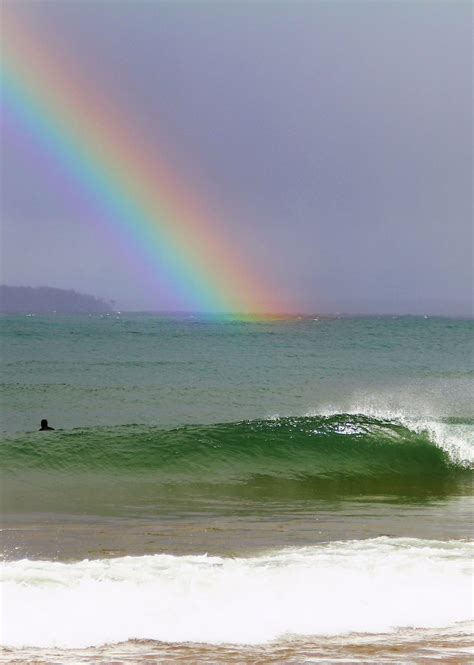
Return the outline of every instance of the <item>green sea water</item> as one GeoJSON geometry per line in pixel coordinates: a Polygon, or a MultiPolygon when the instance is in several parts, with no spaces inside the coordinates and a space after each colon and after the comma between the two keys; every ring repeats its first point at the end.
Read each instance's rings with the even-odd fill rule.
{"type": "MultiPolygon", "coordinates": [[[[26,316],[2,318],[3,399],[1,456],[3,510],[8,519],[33,520],[35,515],[71,515],[75,519],[152,519],[175,513],[188,522],[191,514],[218,516],[259,514],[266,516],[305,514],[311,519],[316,502],[355,500],[402,502],[471,496],[474,420],[472,416],[472,321],[418,318],[314,319],[263,322],[217,321],[210,318],[115,314],[106,316],[26,316]],[[46,416],[55,432],[38,432],[39,421],[46,416]]],[[[455,521],[461,527],[465,511],[455,521]]]]}
{"type": "Polygon", "coordinates": [[[57,428],[66,429],[137,424],[165,427],[187,424],[210,424],[284,416],[299,416],[354,412],[391,415],[398,411],[411,417],[472,417],[472,322],[443,319],[404,318],[305,320],[255,323],[181,317],[173,318],[145,315],[6,317],[1,318],[3,375],[2,430],[10,432],[34,431],[44,416],[57,428]]]}

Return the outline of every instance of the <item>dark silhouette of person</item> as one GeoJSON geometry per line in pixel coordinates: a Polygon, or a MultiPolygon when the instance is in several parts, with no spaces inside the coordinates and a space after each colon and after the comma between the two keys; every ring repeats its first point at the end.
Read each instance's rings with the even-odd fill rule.
{"type": "Polygon", "coordinates": [[[54,430],[54,428],[49,426],[48,427],[48,422],[46,419],[42,419],[40,424],[41,424],[40,430],[38,431],[47,431],[54,430]]]}

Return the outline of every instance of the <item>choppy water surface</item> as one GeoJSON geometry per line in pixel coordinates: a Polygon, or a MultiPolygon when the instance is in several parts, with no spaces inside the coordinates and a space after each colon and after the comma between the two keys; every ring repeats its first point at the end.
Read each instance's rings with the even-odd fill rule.
{"type": "Polygon", "coordinates": [[[3,375],[2,440],[0,444],[3,561],[3,657],[44,662],[96,659],[225,662],[269,662],[317,662],[396,662],[394,653],[403,653],[414,662],[443,657],[446,662],[468,662],[469,623],[471,618],[473,418],[472,407],[472,322],[415,318],[287,321],[256,323],[187,317],[117,316],[5,317],[1,320],[3,375]],[[39,420],[45,416],[57,430],[38,433],[39,420]]]}

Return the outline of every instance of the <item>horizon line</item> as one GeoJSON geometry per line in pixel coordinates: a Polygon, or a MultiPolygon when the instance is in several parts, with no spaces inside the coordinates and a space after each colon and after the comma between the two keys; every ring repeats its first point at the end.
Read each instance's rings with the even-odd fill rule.
{"type": "Polygon", "coordinates": [[[296,313],[270,312],[214,312],[179,310],[117,309],[91,312],[85,311],[60,311],[54,310],[39,312],[24,312],[2,311],[0,303],[0,315],[21,316],[75,315],[88,316],[109,316],[127,314],[135,314],[193,318],[231,319],[242,320],[246,319],[267,321],[272,320],[288,321],[293,320],[317,321],[321,319],[366,318],[389,318],[393,319],[404,318],[435,318],[469,320],[474,320],[474,314],[445,314],[425,312],[421,313],[367,312],[300,312],[296,313]]]}

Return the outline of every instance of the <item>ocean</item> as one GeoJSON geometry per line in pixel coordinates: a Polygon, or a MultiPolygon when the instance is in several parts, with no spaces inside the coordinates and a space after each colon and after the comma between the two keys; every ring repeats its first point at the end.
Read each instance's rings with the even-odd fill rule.
{"type": "Polygon", "coordinates": [[[3,385],[0,453],[2,537],[0,662],[31,663],[387,663],[472,663],[473,590],[472,483],[474,438],[472,321],[415,317],[329,318],[317,317],[288,320],[245,321],[190,315],[113,314],[1,317],[3,385]],[[38,432],[42,418],[47,418],[54,431],[38,432]]]}

